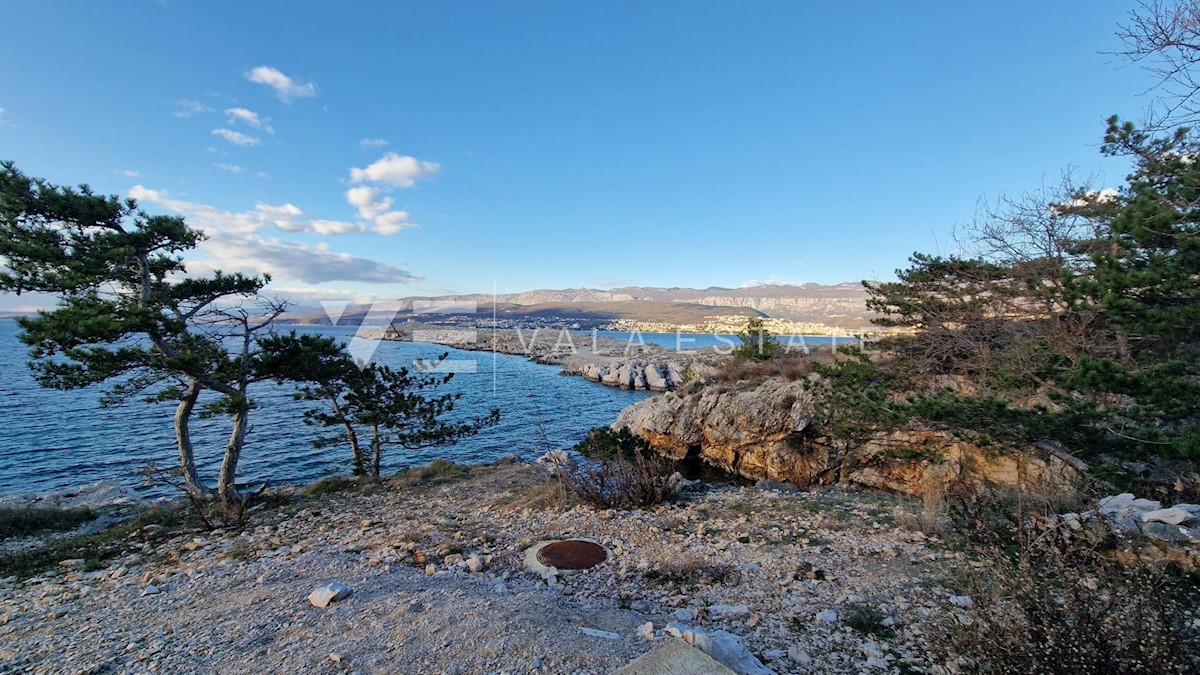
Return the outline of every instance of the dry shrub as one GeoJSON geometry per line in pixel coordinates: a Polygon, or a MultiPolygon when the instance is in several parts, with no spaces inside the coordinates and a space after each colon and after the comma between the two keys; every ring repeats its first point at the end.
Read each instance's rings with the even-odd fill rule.
{"type": "Polygon", "coordinates": [[[440,485],[459,481],[470,477],[470,467],[442,458],[438,458],[431,461],[428,465],[414,467],[399,472],[389,481],[395,485],[407,487],[440,485]]]}
{"type": "Polygon", "coordinates": [[[561,511],[574,505],[573,495],[569,493],[563,480],[552,476],[531,485],[514,488],[490,502],[493,506],[509,510],[528,509],[536,512],[551,511],[561,511]]]}
{"type": "Polygon", "coordinates": [[[741,381],[759,381],[781,376],[790,381],[801,379],[811,372],[812,364],[807,357],[800,355],[790,355],[783,357],[778,357],[765,361],[742,361],[735,359],[727,359],[708,379],[714,383],[733,383],[741,381]]]}
{"type": "Polygon", "coordinates": [[[916,510],[903,503],[899,504],[895,507],[893,515],[897,525],[903,529],[911,531],[918,531],[933,535],[940,535],[946,530],[948,517],[947,513],[946,488],[938,477],[924,479],[922,486],[920,510],[916,510]]]}
{"type": "Polygon", "coordinates": [[[1200,669],[1200,636],[1191,622],[1196,617],[1198,598],[1196,580],[1169,566],[1123,565],[1102,554],[1102,543],[1089,543],[1071,534],[1069,529],[1026,508],[1029,498],[991,489],[977,492],[975,501],[962,506],[962,494],[952,495],[950,509],[955,529],[970,536],[984,565],[958,580],[959,589],[973,599],[973,606],[946,613],[940,626],[930,634],[931,645],[948,660],[965,657],[972,672],[995,673],[1023,672],[1104,673],[1185,673],[1200,669]]]}
{"type": "Polygon", "coordinates": [[[561,466],[556,474],[566,490],[582,501],[597,508],[638,508],[656,505],[670,500],[675,492],[674,470],[672,462],[649,451],[638,448],[629,455],[614,455],[601,459],[584,460],[572,466],[561,466]]]}

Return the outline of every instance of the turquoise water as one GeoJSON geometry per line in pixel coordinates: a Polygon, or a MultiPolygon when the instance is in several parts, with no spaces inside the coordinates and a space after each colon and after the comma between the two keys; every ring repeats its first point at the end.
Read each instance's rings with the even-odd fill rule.
{"type": "MultiPolygon", "coordinates": [[[[40,388],[29,375],[25,348],[17,339],[18,327],[13,320],[0,320],[0,494],[45,492],[82,486],[103,479],[116,479],[148,495],[166,494],[164,490],[142,487],[139,473],[149,461],[172,468],[176,460],[172,424],[173,404],[149,405],[136,400],[114,408],[99,408],[100,389],[61,391],[40,388]]],[[[382,342],[373,359],[394,366],[410,366],[415,359],[432,360],[447,350],[453,360],[474,360],[478,372],[457,374],[446,388],[464,393],[455,413],[473,417],[500,407],[501,423],[452,446],[415,451],[393,450],[385,458],[386,472],[444,457],[467,463],[481,463],[509,454],[531,459],[551,449],[569,447],[583,438],[589,428],[610,424],[624,407],[651,394],[607,387],[576,377],[559,375],[559,367],[535,364],[521,357],[455,350],[423,343],[382,342]]],[[[312,443],[319,429],[302,423],[302,411],[313,404],[293,400],[290,390],[266,382],[252,388],[251,395],[259,407],[251,413],[251,428],[240,465],[239,482],[257,484],[267,479],[273,483],[308,482],[324,476],[349,473],[349,450],[342,447],[315,449],[312,443]]],[[[219,465],[228,428],[228,418],[193,421],[193,433],[200,473],[211,483],[219,465]]],[[[318,332],[350,339],[353,327],[297,327],[298,331],[318,332]]]]}

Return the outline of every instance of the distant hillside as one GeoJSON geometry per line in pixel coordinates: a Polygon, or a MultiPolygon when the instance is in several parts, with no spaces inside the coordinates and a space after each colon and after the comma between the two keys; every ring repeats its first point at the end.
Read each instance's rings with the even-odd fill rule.
{"type": "MultiPolygon", "coordinates": [[[[493,296],[488,294],[403,298],[395,301],[401,308],[397,321],[435,318],[412,313],[413,301],[454,301],[476,304],[479,313],[491,315],[494,303],[497,318],[509,320],[578,320],[583,327],[595,327],[614,320],[661,324],[697,325],[724,318],[760,316],[853,329],[870,325],[865,305],[866,293],[861,284],[766,285],[734,289],[715,287],[703,289],[677,288],[627,287],[606,291],[591,289],[544,289],[493,296]]],[[[324,311],[314,308],[285,314],[284,321],[294,323],[329,323],[324,311]]],[[[354,325],[361,323],[369,308],[365,306],[349,306],[340,318],[339,324],[354,325]]]]}
{"type": "MultiPolygon", "coordinates": [[[[509,302],[497,302],[494,306],[489,295],[485,302],[479,298],[476,311],[472,312],[465,308],[435,313],[413,312],[413,301],[431,300],[427,298],[407,298],[397,301],[400,307],[394,322],[467,320],[473,317],[488,319],[494,314],[498,320],[519,322],[537,320],[553,324],[578,323],[581,328],[603,328],[608,324],[619,320],[645,323],[684,324],[701,324],[719,318],[765,316],[751,308],[741,307],[715,307],[702,304],[653,301],[630,301],[548,302],[526,305],[521,305],[509,302]]],[[[284,323],[309,324],[329,324],[328,315],[322,310],[288,312],[280,320],[284,323]]],[[[352,305],[345,309],[337,321],[339,325],[360,325],[372,307],[365,305],[352,305]]],[[[476,300],[470,296],[459,296],[452,299],[467,305],[476,300]]],[[[435,298],[442,301],[450,298],[435,298]]]]}

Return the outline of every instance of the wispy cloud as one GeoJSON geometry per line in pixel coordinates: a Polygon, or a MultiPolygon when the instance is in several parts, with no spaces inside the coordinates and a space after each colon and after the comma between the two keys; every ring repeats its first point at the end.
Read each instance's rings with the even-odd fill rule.
{"type": "Polygon", "coordinates": [[[369,149],[378,149],[389,145],[389,141],[381,138],[364,138],[359,141],[360,148],[369,149]]]}
{"type": "Polygon", "coordinates": [[[255,233],[269,226],[285,232],[308,233],[323,235],[345,234],[364,231],[363,225],[341,221],[310,218],[298,207],[290,203],[275,205],[258,202],[252,210],[240,212],[230,212],[209,205],[191,202],[174,197],[166,191],[149,189],[137,184],[130,190],[129,196],[141,201],[156,204],[172,212],[186,216],[191,224],[207,231],[249,234],[255,233]]]}
{"type": "Polygon", "coordinates": [[[270,119],[262,117],[257,113],[248,109],[240,107],[229,108],[224,111],[228,122],[231,126],[239,123],[247,125],[256,129],[260,129],[270,134],[274,134],[274,130],[270,123],[270,119]]]}
{"type": "Polygon", "coordinates": [[[220,137],[233,144],[244,147],[251,147],[259,145],[261,141],[258,137],[225,128],[212,129],[211,134],[220,137]]]}
{"type": "Polygon", "coordinates": [[[203,104],[198,101],[187,99],[182,99],[175,102],[176,110],[172,115],[177,118],[188,118],[202,113],[212,112],[212,108],[203,104]]]}
{"type": "Polygon", "coordinates": [[[246,173],[247,169],[245,167],[238,165],[222,163],[214,163],[213,166],[224,171],[240,175],[246,173]]]}
{"type": "Polygon", "coordinates": [[[140,178],[145,176],[138,171],[134,170],[124,170],[122,173],[124,176],[132,178],[140,178]]]}
{"type": "Polygon", "coordinates": [[[304,283],[316,284],[335,281],[345,281],[371,283],[408,283],[422,280],[418,275],[388,264],[334,251],[324,244],[310,245],[244,235],[231,234],[211,238],[202,244],[202,250],[212,256],[188,265],[194,271],[219,269],[228,272],[242,272],[250,274],[269,273],[276,278],[297,280],[304,283]]]}
{"type": "Polygon", "coordinates": [[[170,212],[185,216],[190,224],[212,235],[200,245],[201,258],[187,263],[190,272],[206,272],[216,270],[254,274],[266,272],[281,280],[293,280],[308,284],[342,281],[373,283],[407,283],[422,280],[418,275],[392,265],[336,251],[323,243],[313,245],[261,236],[260,231],[270,226],[286,232],[305,232],[324,234],[361,231],[359,224],[308,218],[299,207],[289,203],[278,205],[259,203],[250,211],[236,213],[175,198],[164,191],[152,190],[138,184],[129,191],[129,196],[143,202],[157,205],[170,212]]]}
{"type": "Polygon", "coordinates": [[[312,83],[303,83],[288,76],[276,68],[264,65],[256,67],[245,73],[245,77],[252,82],[265,85],[272,88],[280,100],[289,103],[299,98],[315,97],[317,93],[317,86],[312,83]]]}

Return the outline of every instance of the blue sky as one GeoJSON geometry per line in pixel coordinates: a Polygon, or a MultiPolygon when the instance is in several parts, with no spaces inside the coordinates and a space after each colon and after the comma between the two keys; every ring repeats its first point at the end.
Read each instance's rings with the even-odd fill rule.
{"type": "MultiPolygon", "coordinates": [[[[1121,48],[1113,32],[1133,4],[1108,0],[992,3],[936,2],[658,2],[250,3],[133,1],[8,3],[0,49],[0,155],[31,175],[139,198],[146,210],[182,214],[211,234],[191,268],[274,273],[273,287],[303,301],[457,292],[616,285],[739,286],[757,281],[829,283],[890,276],[914,250],[949,252],[948,230],[972,217],[977,199],[1054,182],[1065,165],[1118,184],[1125,168],[1097,153],[1104,120],[1111,113],[1136,118],[1149,103],[1150,77],[1107,53],[1121,48]]],[[[27,300],[0,296],[0,310],[22,306],[27,300]]]]}

